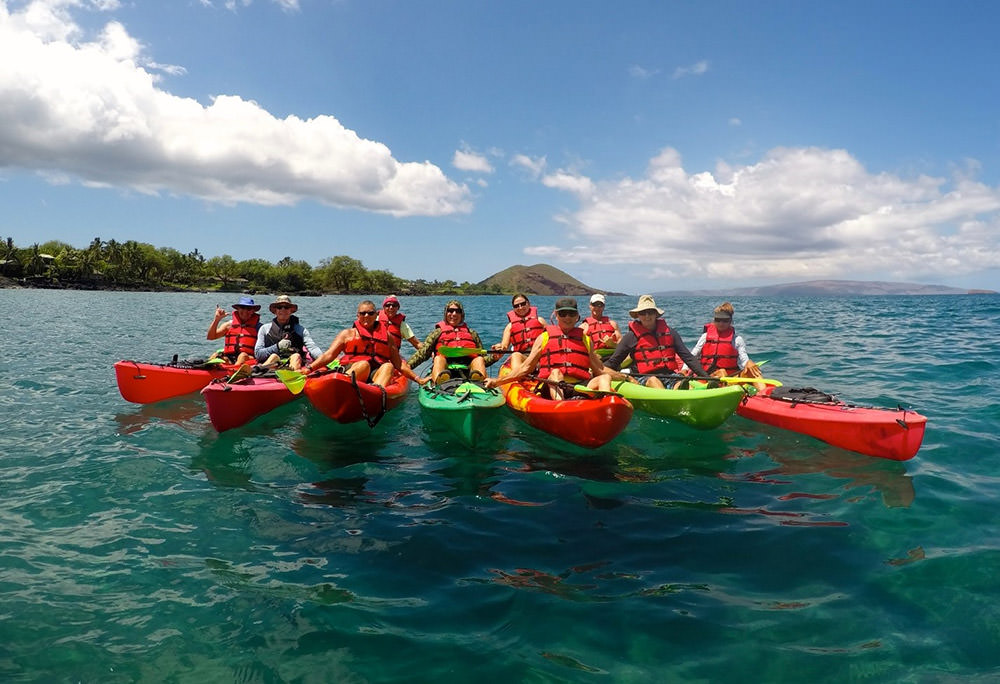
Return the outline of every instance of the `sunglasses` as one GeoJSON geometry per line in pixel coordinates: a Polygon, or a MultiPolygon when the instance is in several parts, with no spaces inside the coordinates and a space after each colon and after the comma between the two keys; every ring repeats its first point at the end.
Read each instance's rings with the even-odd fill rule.
{"type": "Polygon", "coordinates": [[[399,308],[400,305],[397,303],[388,303],[383,305],[383,308],[399,308]]]}
{"type": "Polygon", "coordinates": [[[453,308],[453,307],[447,309],[447,313],[457,313],[461,314],[465,312],[461,309],[459,308],[453,308]]]}
{"type": "Polygon", "coordinates": [[[290,305],[284,304],[279,304],[281,305],[276,305],[274,308],[278,310],[288,310],[294,308],[290,305]]]}
{"type": "Polygon", "coordinates": [[[641,316],[656,316],[658,311],[654,310],[643,310],[645,311],[641,311],[636,315],[641,316]]]}
{"type": "Polygon", "coordinates": [[[526,301],[522,302],[521,302],[513,304],[514,309],[515,308],[519,308],[528,306],[529,303],[526,301]]]}
{"type": "Polygon", "coordinates": [[[365,310],[363,311],[359,311],[356,313],[360,316],[376,315],[376,311],[372,310],[365,310]]]}
{"type": "Polygon", "coordinates": [[[233,308],[237,310],[249,310],[253,309],[253,307],[244,305],[235,305],[233,308]]]}
{"type": "Polygon", "coordinates": [[[556,313],[558,317],[568,317],[577,316],[579,312],[575,311],[563,310],[565,311],[557,311],[556,313]]]}
{"type": "Polygon", "coordinates": [[[727,317],[716,317],[715,319],[714,317],[714,322],[721,322],[726,323],[731,322],[732,319],[727,317]]]}
{"type": "Polygon", "coordinates": [[[593,302],[589,304],[591,305],[589,306],[596,307],[604,307],[605,305],[604,303],[600,302],[593,302]]]}

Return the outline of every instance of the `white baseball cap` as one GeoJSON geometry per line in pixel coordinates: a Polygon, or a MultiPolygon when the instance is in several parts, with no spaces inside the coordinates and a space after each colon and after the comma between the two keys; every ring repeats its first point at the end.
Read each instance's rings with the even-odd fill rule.
{"type": "Polygon", "coordinates": [[[605,296],[602,294],[595,294],[591,296],[590,301],[591,304],[598,303],[602,303],[602,304],[606,303],[605,300],[605,296]]]}

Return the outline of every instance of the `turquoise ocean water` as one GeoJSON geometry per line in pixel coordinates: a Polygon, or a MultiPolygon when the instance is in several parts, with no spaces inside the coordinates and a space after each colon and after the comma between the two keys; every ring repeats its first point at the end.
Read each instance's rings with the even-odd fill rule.
{"type": "MultiPolygon", "coordinates": [[[[205,355],[214,347],[203,338],[216,304],[231,304],[235,296],[1,290],[0,309],[10,343],[0,359],[0,597],[0,681],[13,682],[575,682],[752,681],[769,682],[991,681],[1000,676],[1000,539],[997,522],[1000,397],[1000,296],[736,299],[737,325],[756,359],[768,359],[767,374],[793,385],[812,385],[859,403],[912,406],[930,419],[922,450],[904,464],[861,456],[736,417],[714,431],[700,432],[637,413],[622,436],[593,453],[566,446],[505,415],[495,440],[471,451],[425,426],[414,394],[377,426],[339,426],[298,401],[237,430],[217,435],[198,394],[146,407],[126,403],[117,392],[111,363],[122,358],[157,362],[205,355]]],[[[357,297],[301,298],[299,314],[322,346],[352,320],[357,297]]],[[[717,301],[693,297],[660,300],[669,320],[692,344],[717,301]]],[[[508,298],[466,298],[468,321],[489,343],[500,338],[508,298]]],[[[403,298],[404,311],[420,337],[439,319],[446,298],[403,298]]],[[[622,322],[634,299],[611,298],[608,310],[622,322]]],[[[553,298],[535,298],[544,312],[553,298]]]]}

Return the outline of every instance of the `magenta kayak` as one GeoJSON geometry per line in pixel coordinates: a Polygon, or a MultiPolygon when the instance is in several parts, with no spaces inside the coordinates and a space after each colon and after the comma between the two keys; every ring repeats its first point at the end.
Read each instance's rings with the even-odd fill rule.
{"type": "Polygon", "coordinates": [[[302,394],[293,394],[280,380],[270,377],[251,377],[231,383],[221,379],[212,382],[201,391],[205,399],[210,419],[216,430],[220,432],[239,427],[258,417],[294,400],[299,398],[302,394]]]}

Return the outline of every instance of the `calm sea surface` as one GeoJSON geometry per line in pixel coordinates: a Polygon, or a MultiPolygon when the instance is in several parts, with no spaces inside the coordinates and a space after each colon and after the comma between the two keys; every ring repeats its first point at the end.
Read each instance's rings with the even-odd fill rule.
{"type": "MultiPolygon", "coordinates": [[[[472,451],[424,427],[415,392],[375,428],[337,425],[298,401],[233,432],[215,433],[198,394],[146,407],[126,403],[118,394],[111,363],[122,358],[165,363],[173,355],[202,358],[215,347],[203,337],[217,304],[232,304],[236,296],[0,290],[0,310],[8,342],[0,361],[0,682],[665,682],[993,681],[1000,676],[1000,439],[1000,296],[736,299],[736,326],[772,378],[822,388],[854,402],[914,407],[930,419],[922,450],[905,463],[865,457],[734,416],[716,431],[700,432],[637,413],[622,436],[593,453],[566,446],[506,415],[496,441],[472,451]]],[[[323,347],[352,320],[357,297],[300,298],[300,317],[323,347]]],[[[717,300],[672,297],[660,302],[671,322],[692,345],[717,300]]],[[[498,340],[510,301],[500,296],[465,298],[468,320],[488,343],[498,340]]],[[[403,298],[404,312],[421,338],[440,317],[445,298],[403,298]]],[[[608,311],[623,323],[633,299],[610,298],[608,311]]],[[[552,298],[538,298],[539,310],[550,311],[552,298]]]]}

